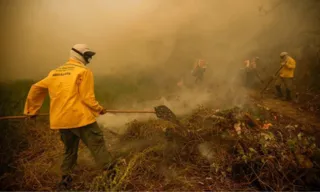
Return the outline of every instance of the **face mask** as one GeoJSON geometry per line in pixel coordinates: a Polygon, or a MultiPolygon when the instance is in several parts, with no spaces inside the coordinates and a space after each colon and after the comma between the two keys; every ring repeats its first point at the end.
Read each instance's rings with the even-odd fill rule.
{"type": "Polygon", "coordinates": [[[74,48],[71,49],[74,51],[83,57],[83,58],[87,64],[90,63],[91,59],[92,61],[92,56],[96,55],[95,54],[95,52],[90,51],[86,51],[86,52],[82,54],[81,52],[74,48]]]}

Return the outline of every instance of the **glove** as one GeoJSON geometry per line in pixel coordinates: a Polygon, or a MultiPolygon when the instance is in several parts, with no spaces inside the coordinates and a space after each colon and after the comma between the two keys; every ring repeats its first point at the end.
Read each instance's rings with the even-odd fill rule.
{"type": "Polygon", "coordinates": [[[35,119],[37,116],[37,114],[29,114],[29,113],[25,115],[26,117],[26,119],[35,119]]]}
{"type": "Polygon", "coordinates": [[[99,114],[102,115],[106,114],[107,112],[107,110],[106,109],[102,109],[99,114]]]}

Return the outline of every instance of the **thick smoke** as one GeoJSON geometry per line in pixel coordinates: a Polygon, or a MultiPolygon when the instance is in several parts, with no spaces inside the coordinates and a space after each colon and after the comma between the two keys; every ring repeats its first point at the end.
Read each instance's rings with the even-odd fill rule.
{"type": "MultiPolygon", "coordinates": [[[[171,104],[178,113],[192,110],[199,104],[221,97],[232,96],[228,103],[232,105],[238,105],[244,102],[243,91],[236,86],[238,82],[237,76],[243,60],[255,56],[260,56],[261,64],[273,70],[279,65],[278,54],[282,51],[287,51],[300,61],[301,47],[307,42],[317,45],[320,41],[311,32],[316,29],[316,19],[319,1],[309,0],[304,1],[270,0],[174,0],[120,0],[116,1],[108,0],[67,0],[63,1],[51,0],[32,0],[28,1],[12,0],[1,0],[0,15],[2,26],[1,36],[3,44],[0,81],[32,78],[37,81],[47,75],[49,71],[64,63],[68,58],[68,54],[72,45],[78,43],[87,43],[97,54],[89,66],[96,76],[102,75],[137,76],[142,72],[155,74],[153,79],[166,84],[176,84],[176,81],[167,82],[172,76],[177,80],[182,77],[186,79],[190,78],[190,71],[196,58],[204,58],[208,63],[208,69],[206,73],[206,83],[214,85],[214,93],[203,92],[188,90],[180,91],[179,94],[183,101],[189,104],[188,110],[180,106],[182,102],[171,104]]],[[[131,108],[144,108],[145,104],[139,103],[131,108]]]]}
{"type": "Polygon", "coordinates": [[[98,52],[90,67],[98,75],[116,73],[123,74],[134,71],[149,70],[161,66],[167,69],[168,75],[175,75],[186,68],[191,68],[195,59],[202,57],[209,61],[211,70],[218,74],[228,70],[228,63],[257,48],[256,43],[249,41],[270,23],[270,17],[262,17],[257,9],[262,2],[253,0],[235,1],[231,0],[221,1],[203,0],[199,1],[191,0],[164,1],[158,0],[121,0],[117,1],[105,0],[95,0],[91,1],[79,0],[56,1],[52,0],[37,0],[27,1],[11,0],[1,2],[1,17],[4,21],[2,33],[4,48],[4,60],[1,66],[1,80],[28,78],[38,79],[46,75],[48,71],[63,63],[68,57],[68,53],[71,46],[76,43],[86,43],[98,52]]]}

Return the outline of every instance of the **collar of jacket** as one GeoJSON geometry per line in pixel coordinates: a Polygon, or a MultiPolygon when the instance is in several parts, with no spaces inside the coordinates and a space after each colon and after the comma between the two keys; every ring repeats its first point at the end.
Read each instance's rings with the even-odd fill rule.
{"type": "Polygon", "coordinates": [[[83,63],[75,59],[71,58],[69,58],[69,59],[66,63],[66,64],[70,64],[75,65],[82,67],[86,67],[83,63]]]}

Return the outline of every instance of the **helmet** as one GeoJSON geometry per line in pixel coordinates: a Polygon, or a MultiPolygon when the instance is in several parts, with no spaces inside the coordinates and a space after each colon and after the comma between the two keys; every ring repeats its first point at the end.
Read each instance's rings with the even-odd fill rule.
{"type": "Polygon", "coordinates": [[[286,52],[281,52],[280,55],[280,57],[283,57],[288,55],[288,53],[286,52]]]}
{"type": "Polygon", "coordinates": [[[71,50],[70,55],[72,57],[74,57],[80,60],[86,64],[90,63],[90,61],[92,58],[96,53],[90,50],[86,44],[77,44],[73,46],[71,50]],[[76,53],[77,55],[73,54],[76,53]],[[78,57],[80,56],[81,58],[78,57]]]}

